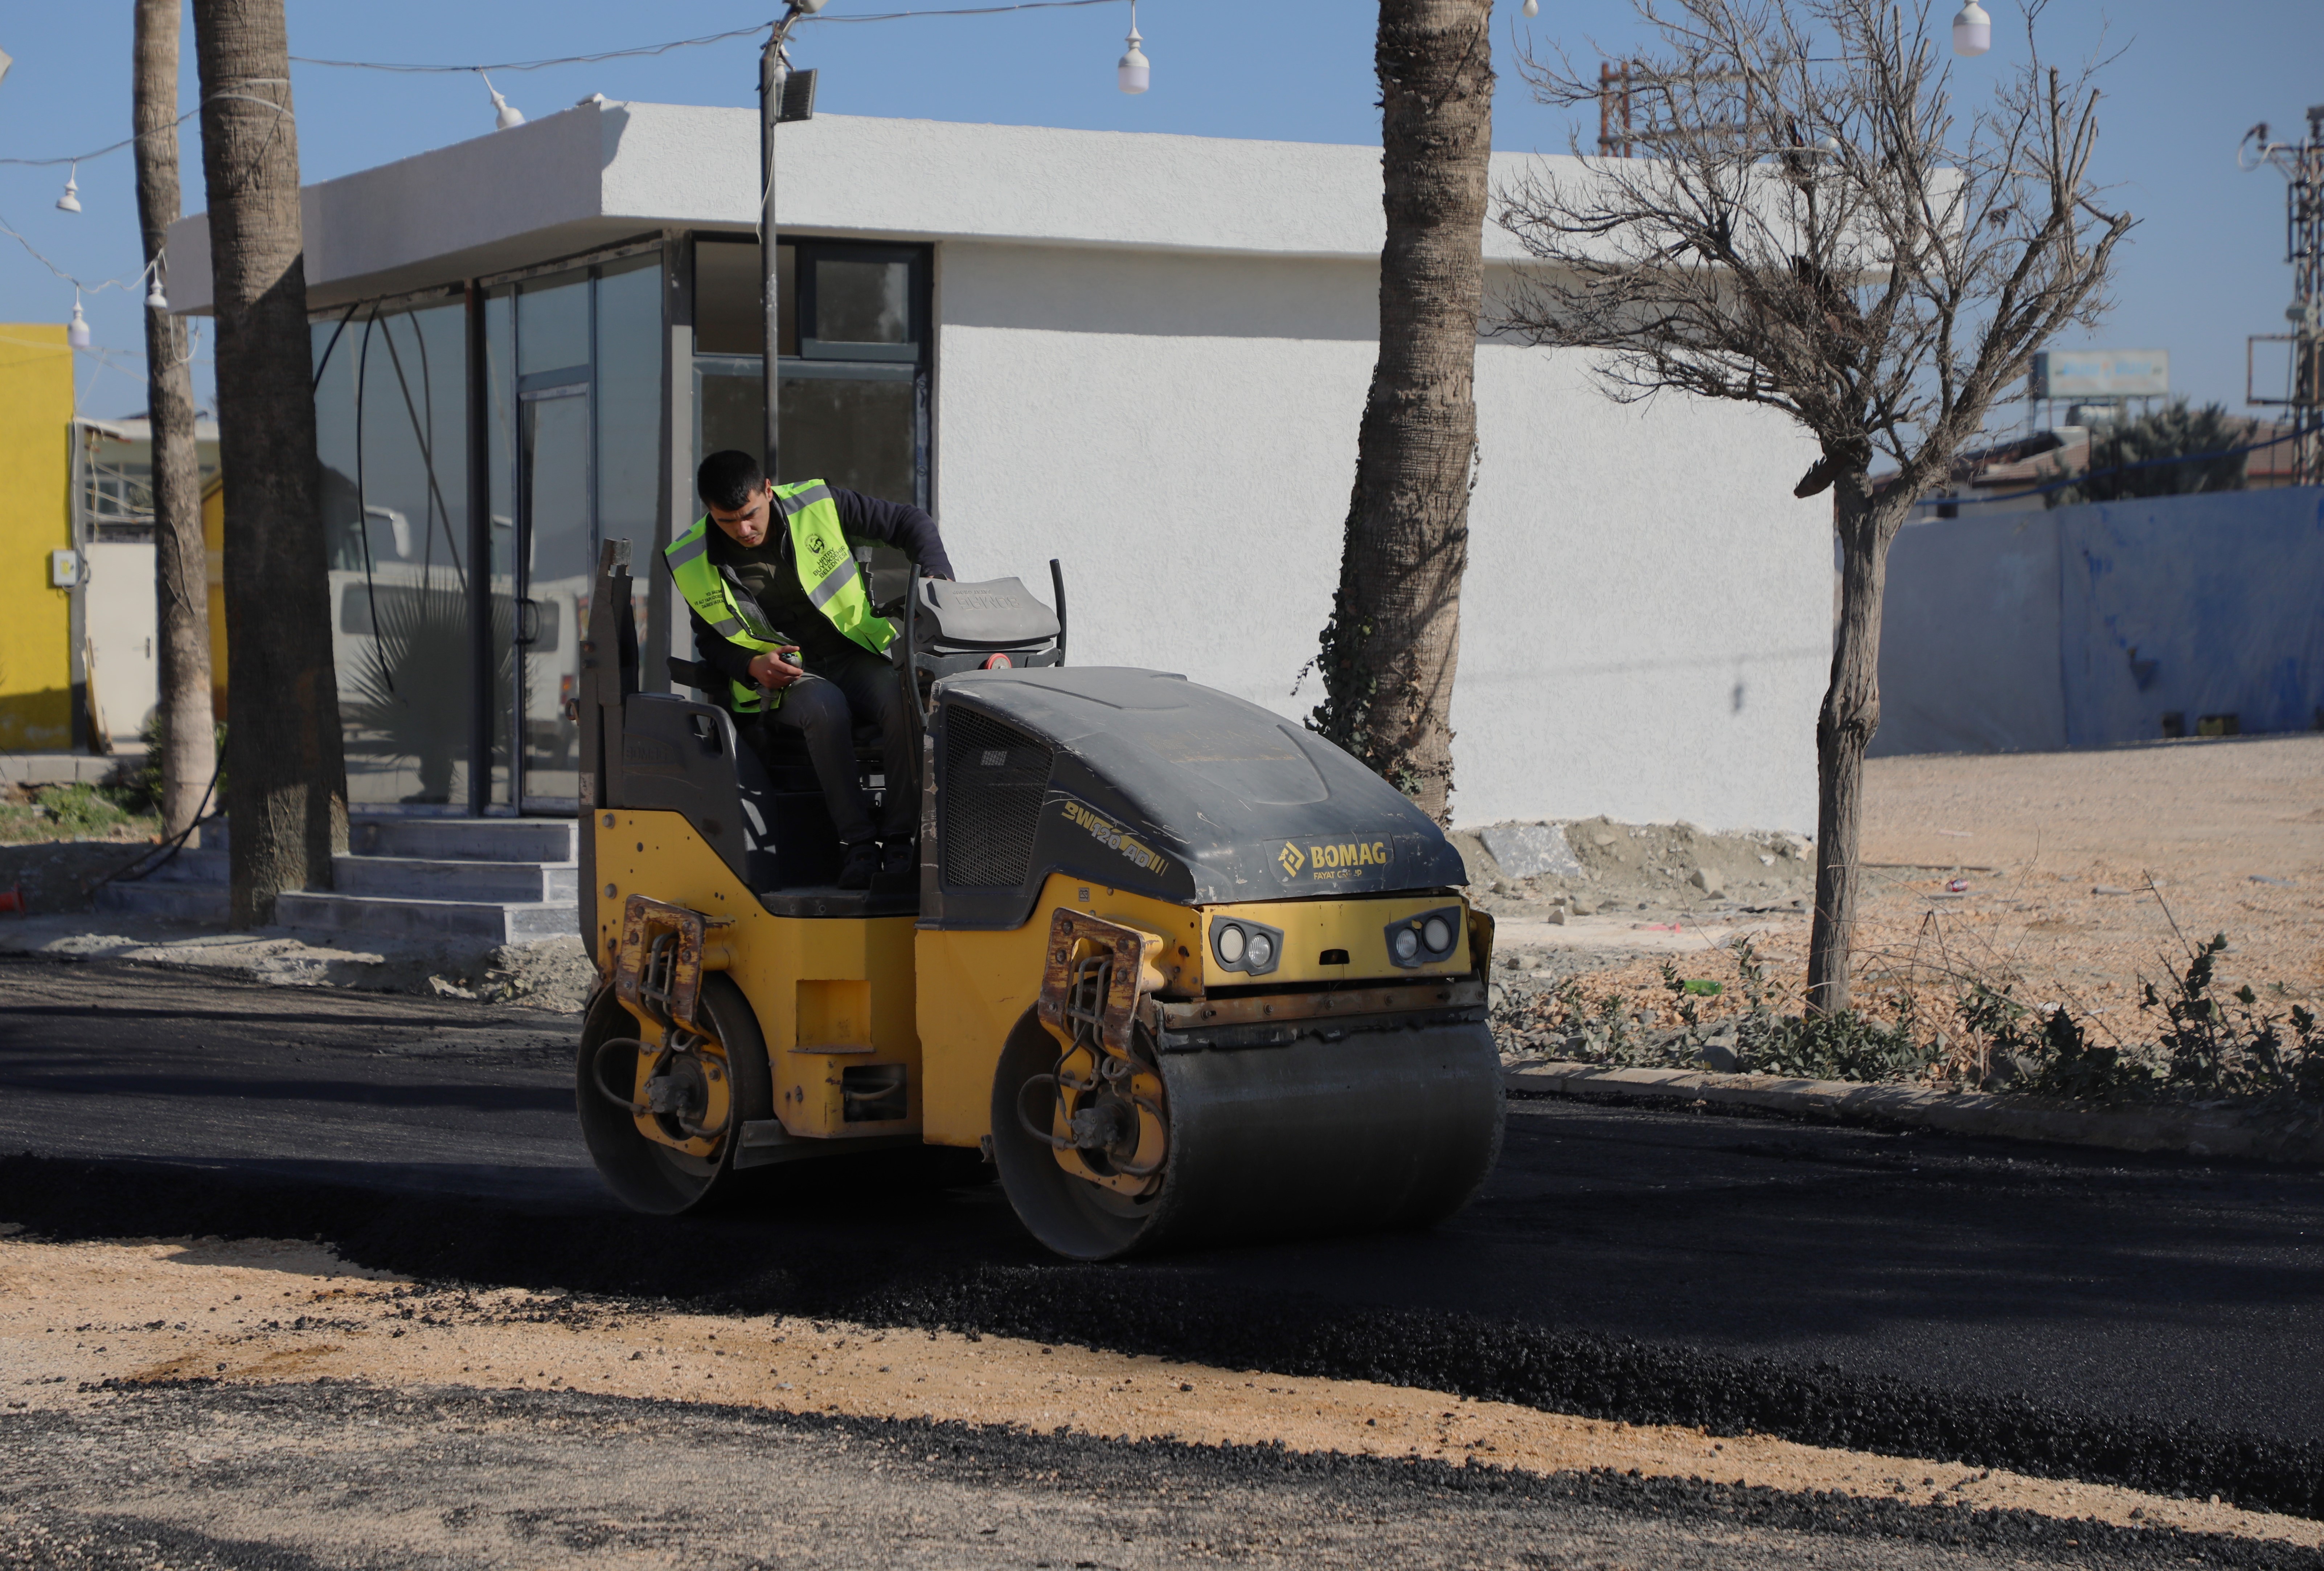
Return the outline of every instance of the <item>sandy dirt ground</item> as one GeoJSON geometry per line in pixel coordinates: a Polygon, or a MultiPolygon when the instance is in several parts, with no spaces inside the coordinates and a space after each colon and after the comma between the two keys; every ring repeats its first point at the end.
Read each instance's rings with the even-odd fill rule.
{"type": "Polygon", "coordinates": [[[1697,1429],[1604,1422],[1371,1382],[1295,1379],[997,1337],[875,1328],[780,1317],[677,1314],[611,1301],[503,1289],[438,1289],[349,1266],[316,1244],[200,1240],[56,1244],[0,1237],[0,1414],[88,1409],[124,1388],[193,1380],[227,1384],[355,1380],[378,1388],[543,1390],[1083,1434],[1117,1440],[1283,1446],[1291,1451],[1471,1463],[1537,1474],[1594,1469],[1978,1509],[2019,1510],[2057,1519],[2163,1527],[2319,1547],[2324,1523],[2107,1487],[1750,1437],[1714,1438],[1697,1429]]]}
{"type": "MultiPolygon", "coordinates": [[[[2324,999],[2324,735],[2194,741],[2098,753],[1891,758],[1867,764],[1866,902],[1857,946],[1858,985],[1872,1001],[1906,983],[1936,1006],[1970,977],[2009,985],[2026,1004],[2066,1003],[2127,1040],[2140,1036],[2139,988],[2185,962],[2188,945],[2223,933],[2230,944],[2218,963],[2224,993],[2248,983],[2269,1012],[2324,999]]],[[[1649,902],[1653,909],[1548,923],[1508,912],[1502,942],[1552,977],[1584,969],[1582,955],[1608,956],[1591,984],[1626,992],[1661,1025],[1675,1022],[1658,968],[1666,957],[1688,975],[1723,981],[1727,993],[1700,1009],[1713,1019],[1737,1003],[1731,939],[1747,936],[1766,962],[1778,1006],[1797,1008],[1810,926],[1805,915],[1649,902]]]]}

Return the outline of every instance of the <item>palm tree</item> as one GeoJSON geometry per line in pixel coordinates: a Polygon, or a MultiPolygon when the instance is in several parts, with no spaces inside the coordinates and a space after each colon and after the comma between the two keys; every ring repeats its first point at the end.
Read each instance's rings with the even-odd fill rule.
{"type": "MultiPolygon", "coordinates": [[[[217,762],[209,637],[207,566],[201,516],[194,408],[184,324],[163,310],[149,308],[145,314],[155,530],[155,571],[162,827],[172,837],[189,827],[211,782],[217,762]]],[[[180,52],[180,10],[176,0],[136,0],[134,51],[134,113],[138,201],[146,261],[161,282],[167,227],[180,214],[177,86],[180,52]]]]}
{"type": "Polygon", "coordinates": [[[1384,208],[1388,226],[1379,278],[1379,350],[1360,429],[1358,463],[1332,616],[1323,631],[1318,661],[1326,694],[1310,722],[1443,821],[1452,788],[1449,709],[1457,661],[1459,596],[1466,559],[1468,493],[1475,451],[1474,349],[1482,291],[1481,236],[1487,209],[1491,102],[1490,0],[1381,0],[1375,56],[1383,108],[1384,208]]]}
{"type": "Polygon", "coordinates": [[[330,633],[303,264],[297,148],[282,0],[194,0],[216,320],[217,386],[226,514],[225,598],[232,679],[227,756],[232,920],[239,927],[270,922],[279,892],[329,885],[332,856],[347,848],[346,775],[330,633]]]}

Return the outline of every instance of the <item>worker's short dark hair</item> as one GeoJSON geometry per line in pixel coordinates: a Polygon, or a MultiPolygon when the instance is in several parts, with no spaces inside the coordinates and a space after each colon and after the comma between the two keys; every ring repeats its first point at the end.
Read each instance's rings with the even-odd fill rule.
{"type": "Polygon", "coordinates": [[[710,453],[697,467],[696,494],[706,505],[725,512],[738,511],[747,505],[764,480],[761,461],[744,451],[727,449],[710,453]]]}

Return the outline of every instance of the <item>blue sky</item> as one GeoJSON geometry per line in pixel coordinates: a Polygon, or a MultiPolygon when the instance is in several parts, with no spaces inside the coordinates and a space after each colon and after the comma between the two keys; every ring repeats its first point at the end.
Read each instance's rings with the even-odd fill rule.
{"type": "MultiPolygon", "coordinates": [[[[2112,318],[2088,343],[2171,350],[2177,391],[2242,409],[2246,334],[2281,331],[2292,277],[2282,256],[2283,181],[2273,171],[2238,172],[2236,143],[2255,120],[2296,135],[2306,105],[2324,101],[2324,6],[2316,0],[2054,0],[2042,21],[2046,55],[2070,63],[2094,51],[2119,53],[2105,71],[2099,172],[2142,222],[2121,261],[2112,318]]],[[[810,24],[794,54],[821,70],[818,107],[828,112],[1346,143],[1376,142],[1370,6],[1323,0],[1142,0],[1138,19],[1153,67],[1154,90],[1133,99],[1113,89],[1128,5],[855,25],[810,24]]],[[[346,5],[344,0],[290,0],[293,54],[366,60],[467,63],[568,55],[748,26],[770,15],[769,0],[705,0],[651,7],[586,0],[346,5]]],[[[0,44],[16,61],[0,88],[0,157],[68,155],[120,139],[129,128],[131,5],[10,6],[0,44]]],[[[491,103],[474,76],[416,76],[294,66],[304,180],[325,179],[489,131],[491,103]]],[[[80,215],[54,208],[66,170],[0,166],[0,217],[68,272],[91,281],[134,274],[140,265],[131,162],[124,151],[79,168],[80,215]]],[[[755,46],[738,41],[669,54],[500,75],[495,82],[521,109],[546,113],[588,96],[733,106],[754,101],[755,46]]],[[[1501,149],[1564,151],[1566,117],[1531,101],[1513,66],[1515,43],[1563,44],[1577,60],[1625,52],[1639,37],[1626,0],[1542,0],[1539,18],[1524,20],[1517,0],[1497,0],[1495,144],[1501,149]]],[[[102,416],[143,411],[138,298],[116,289],[84,301],[102,356],[83,357],[83,409],[102,416]]],[[[0,240],[0,320],[64,320],[73,292],[12,240],[0,240]]],[[[2013,6],[1990,0],[1997,47],[1985,60],[1959,62],[1956,90],[1966,97],[1987,89],[2019,45],[2013,6]]],[[[828,15],[932,4],[930,0],[831,0],[828,15]]],[[[188,208],[201,208],[198,142],[187,129],[188,208]]],[[[181,106],[196,102],[189,19],[181,106]]]]}

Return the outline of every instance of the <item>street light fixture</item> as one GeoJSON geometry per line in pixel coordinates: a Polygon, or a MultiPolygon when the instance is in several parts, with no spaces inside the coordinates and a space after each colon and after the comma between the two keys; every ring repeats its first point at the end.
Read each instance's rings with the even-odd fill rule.
{"type": "Polygon", "coordinates": [[[1122,93],[1134,96],[1145,93],[1150,85],[1150,65],[1140,47],[1142,39],[1136,26],[1135,0],[1130,1],[1130,27],[1126,40],[1127,51],[1118,62],[1118,85],[1122,93]]]}
{"type": "Polygon", "coordinates": [[[488,75],[480,69],[478,73],[486,86],[495,110],[495,130],[508,130],[525,124],[525,117],[522,112],[509,104],[504,97],[490,82],[488,75]]]}
{"type": "Polygon", "coordinates": [[[1953,49],[1958,55],[1973,58],[1987,53],[1991,46],[1991,23],[1989,16],[1975,0],[1968,0],[1954,19],[1952,26],[1953,49]]]}

